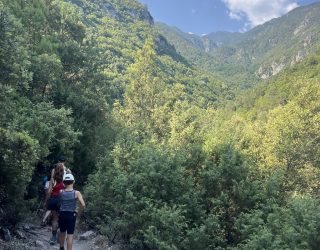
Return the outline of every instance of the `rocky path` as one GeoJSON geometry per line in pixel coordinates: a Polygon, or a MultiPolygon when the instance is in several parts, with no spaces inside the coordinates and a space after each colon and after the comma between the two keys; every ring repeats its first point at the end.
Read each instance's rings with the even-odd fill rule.
{"type": "MultiPolygon", "coordinates": [[[[19,225],[16,230],[12,232],[11,241],[6,241],[0,240],[0,249],[4,250],[59,250],[59,244],[50,245],[49,241],[51,234],[51,230],[50,226],[41,227],[36,223],[24,223],[19,225]]],[[[101,236],[97,236],[93,231],[81,232],[80,230],[76,230],[74,239],[73,250],[94,250],[103,249],[103,250],[114,249],[109,247],[108,248],[107,240],[101,236]]],[[[66,250],[66,244],[65,247],[66,250]]]]}
{"type": "MultiPolygon", "coordinates": [[[[41,241],[37,244],[43,244],[44,248],[45,249],[49,250],[54,249],[59,249],[59,244],[51,245],[49,244],[49,240],[51,236],[51,231],[50,227],[46,227],[42,228],[38,228],[34,231],[38,236],[38,241],[41,241]]],[[[92,250],[97,249],[94,243],[93,237],[88,239],[80,240],[80,235],[77,233],[75,233],[75,237],[73,245],[73,250],[92,250]]],[[[66,249],[66,244],[65,247],[66,249]]]]}

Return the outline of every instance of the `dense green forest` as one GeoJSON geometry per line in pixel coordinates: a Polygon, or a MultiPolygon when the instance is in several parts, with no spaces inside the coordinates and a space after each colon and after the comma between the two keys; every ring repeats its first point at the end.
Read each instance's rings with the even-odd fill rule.
{"type": "MultiPolygon", "coordinates": [[[[77,188],[83,190],[87,206],[84,219],[88,225],[107,237],[111,244],[117,243],[128,249],[318,249],[320,242],[320,203],[319,199],[320,129],[320,63],[319,36],[313,40],[318,50],[312,49],[308,57],[265,81],[257,80],[255,86],[240,92],[235,91],[242,83],[233,78],[233,85],[220,74],[195,65],[176,50],[154,26],[152,18],[147,9],[135,0],[29,0],[0,0],[0,226],[14,227],[25,215],[36,207],[38,189],[41,184],[41,177],[49,171],[51,165],[59,155],[64,154],[77,180],[77,188]]],[[[243,73],[250,75],[250,70],[243,73]]]]}

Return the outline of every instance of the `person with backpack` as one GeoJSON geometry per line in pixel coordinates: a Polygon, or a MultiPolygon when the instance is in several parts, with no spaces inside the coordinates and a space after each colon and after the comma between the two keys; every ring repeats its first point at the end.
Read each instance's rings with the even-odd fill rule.
{"type": "Polygon", "coordinates": [[[45,226],[47,224],[47,220],[52,211],[48,210],[47,209],[47,202],[49,197],[48,193],[50,181],[50,175],[48,175],[43,178],[43,201],[44,209],[46,209],[46,211],[43,218],[41,222],[41,226],[45,226]]]}
{"type": "Polygon", "coordinates": [[[47,203],[47,209],[51,211],[52,217],[52,236],[50,239],[50,244],[54,245],[57,241],[58,219],[59,215],[60,203],[60,197],[59,199],[60,191],[65,188],[64,187],[63,181],[64,173],[64,166],[62,163],[57,163],[54,170],[54,175],[55,176],[51,177],[48,193],[50,197],[47,203]]]}
{"type": "Polygon", "coordinates": [[[73,189],[75,181],[73,174],[66,174],[63,181],[65,188],[60,191],[60,206],[59,221],[60,235],[59,240],[60,246],[60,250],[64,250],[64,246],[66,238],[67,238],[67,250],[72,250],[73,238],[75,227],[77,215],[76,208],[77,202],[78,200],[83,210],[85,205],[85,203],[82,196],[80,192],[73,189]],[[67,233],[67,237],[66,236],[67,233]]]}

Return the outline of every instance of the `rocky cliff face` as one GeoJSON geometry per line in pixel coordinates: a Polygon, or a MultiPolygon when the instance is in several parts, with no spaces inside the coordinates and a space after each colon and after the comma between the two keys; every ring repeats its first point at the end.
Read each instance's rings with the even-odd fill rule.
{"type": "Polygon", "coordinates": [[[218,44],[207,37],[203,37],[202,40],[203,45],[204,49],[205,52],[207,53],[211,53],[220,46],[218,45],[220,44],[218,44]]]}
{"type": "Polygon", "coordinates": [[[151,25],[155,24],[154,23],[153,17],[151,15],[147,9],[148,8],[143,8],[139,10],[135,9],[132,9],[127,12],[131,15],[131,17],[134,19],[141,20],[147,22],[151,25]]]}
{"type": "Polygon", "coordinates": [[[271,62],[273,63],[269,66],[260,66],[257,72],[258,77],[262,79],[268,79],[268,78],[277,74],[283,69],[285,68],[286,64],[283,62],[271,62]]]}

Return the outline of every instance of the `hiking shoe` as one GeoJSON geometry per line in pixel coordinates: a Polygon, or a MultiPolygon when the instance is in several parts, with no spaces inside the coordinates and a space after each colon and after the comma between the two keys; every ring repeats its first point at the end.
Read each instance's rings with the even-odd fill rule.
{"type": "Polygon", "coordinates": [[[50,239],[50,244],[53,245],[57,242],[57,241],[56,237],[52,236],[50,239]]]}

